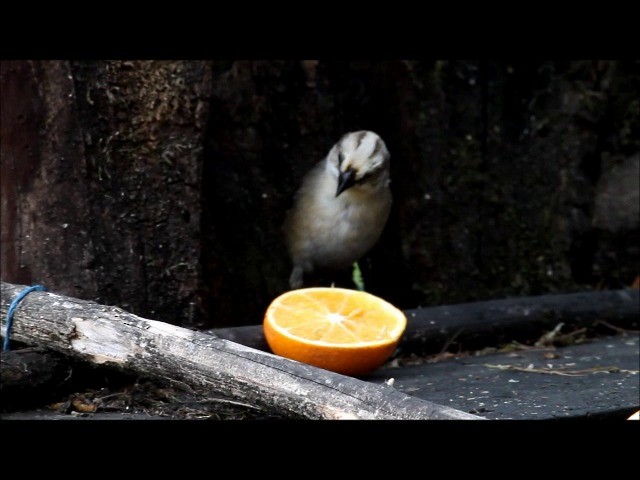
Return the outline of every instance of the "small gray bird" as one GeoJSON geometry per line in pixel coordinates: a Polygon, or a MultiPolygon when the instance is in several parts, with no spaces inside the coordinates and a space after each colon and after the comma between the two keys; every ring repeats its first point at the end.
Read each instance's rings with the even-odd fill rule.
{"type": "Polygon", "coordinates": [[[294,205],[287,215],[284,226],[286,244],[293,263],[293,268],[289,281],[291,289],[300,288],[303,284],[303,275],[317,270],[339,270],[349,267],[369,251],[378,240],[388,219],[392,202],[389,173],[389,153],[384,142],[376,133],[369,131],[358,131],[345,134],[332,148],[327,156],[308,172],[295,196],[294,205]]]}

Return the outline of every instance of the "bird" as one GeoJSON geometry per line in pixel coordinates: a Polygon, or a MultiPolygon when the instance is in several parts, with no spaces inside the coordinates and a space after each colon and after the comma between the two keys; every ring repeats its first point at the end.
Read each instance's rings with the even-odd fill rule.
{"type": "Polygon", "coordinates": [[[368,252],[380,238],[391,211],[392,197],[390,186],[390,155],[384,140],[371,130],[360,130],[344,134],[332,147],[326,156],[308,171],[294,196],[293,205],[286,215],[283,227],[286,245],[293,266],[289,279],[290,289],[298,289],[304,285],[304,276],[317,270],[334,271],[350,267],[368,252]]]}

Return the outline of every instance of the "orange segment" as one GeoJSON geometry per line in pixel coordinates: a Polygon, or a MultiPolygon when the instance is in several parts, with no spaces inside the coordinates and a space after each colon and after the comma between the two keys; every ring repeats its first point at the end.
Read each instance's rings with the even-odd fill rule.
{"type": "Polygon", "coordinates": [[[273,352],[282,356],[348,375],[365,375],[383,364],[394,351],[406,327],[406,318],[402,311],[380,298],[365,292],[346,289],[317,287],[289,291],[275,299],[266,311],[263,326],[266,339],[273,352]]]}

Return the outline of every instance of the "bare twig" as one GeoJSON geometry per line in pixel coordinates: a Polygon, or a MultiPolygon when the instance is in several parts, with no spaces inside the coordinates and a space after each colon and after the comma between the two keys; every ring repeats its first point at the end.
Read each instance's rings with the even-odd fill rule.
{"type": "Polygon", "coordinates": [[[610,324],[610,323],[603,320],[598,320],[595,324],[600,324],[613,330],[620,333],[632,333],[636,334],[640,332],[640,330],[626,329],[610,324]]]}
{"type": "Polygon", "coordinates": [[[565,376],[583,376],[595,373],[625,373],[638,374],[639,370],[631,370],[621,369],[616,366],[595,367],[586,369],[574,370],[569,370],[565,368],[551,369],[536,369],[531,365],[527,367],[522,367],[514,365],[497,365],[485,364],[483,365],[489,368],[493,368],[504,371],[516,371],[528,373],[534,373],[549,374],[565,376]]]}

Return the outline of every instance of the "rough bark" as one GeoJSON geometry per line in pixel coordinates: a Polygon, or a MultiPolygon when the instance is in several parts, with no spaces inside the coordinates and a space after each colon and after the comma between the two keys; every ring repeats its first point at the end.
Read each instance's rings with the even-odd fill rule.
{"type": "Polygon", "coordinates": [[[2,248],[0,256],[3,280],[40,284],[75,297],[117,304],[138,313],[185,325],[194,325],[199,317],[200,257],[200,197],[203,141],[208,112],[211,75],[210,62],[188,61],[2,61],[2,117],[2,248]]]}
{"type": "Polygon", "coordinates": [[[94,251],[90,231],[91,216],[88,209],[84,145],[78,114],[75,107],[76,95],[68,62],[52,61],[2,61],[0,76],[1,113],[0,130],[1,145],[0,154],[2,204],[1,217],[0,267],[3,278],[22,283],[42,283],[53,286],[60,292],[82,298],[93,298],[97,291],[94,251]]]}
{"type": "Polygon", "coordinates": [[[79,115],[82,122],[87,164],[88,206],[92,218],[91,231],[97,261],[93,268],[98,286],[96,301],[118,305],[136,313],[187,326],[195,325],[199,317],[200,257],[200,215],[202,156],[211,78],[211,62],[197,61],[84,61],[71,63],[77,94],[79,115]]]}
{"type": "MultiPolygon", "coordinates": [[[[367,382],[322,370],[208,335],[161,322],[141,318],[120,309],[46,292],[31,292],[21,303],[14,316],[12,338],[28,344],[42,346],[82,360],[127,370],[185,387],[214,391],[230,399],[260,406],[291,417],[314,419],[481,419],[476,416],[408,396],[386,385],[374,385],[367,382]]],[[[10,302],[24,287],[2,282],[1,310],[3,321],[10,302]]]]}

